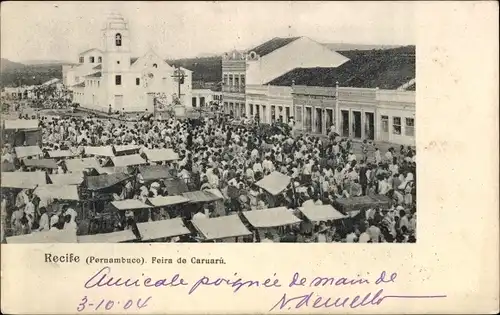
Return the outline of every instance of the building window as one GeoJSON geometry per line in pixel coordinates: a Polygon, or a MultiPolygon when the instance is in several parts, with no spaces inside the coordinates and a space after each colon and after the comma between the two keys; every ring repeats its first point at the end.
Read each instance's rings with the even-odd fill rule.
{"type": "Polygon", "coordinates": [[[98,63],[102,63],[102,58],[100,55],[98,58],[98,63]]]}
{"type": "Polygon", "coordinates": [[[121,85],[121,75],[116,75],[115,78],[115,85],[121,85]]]}
{"type": "Polygon", "coordinates": [[[116,62],[118,63],[116,64],[120,64],[120,61],[118,59],[116,62]]]}
{"type": "Polygon", "coordinates": [[[388,133],[389,131],[389,120],[388,116],[381,116],[381,126],[382,132],[388,133]]]}
{"type": "Polygon", "coordinates": [[[94,59],[95,60],[93,56],[89,57],[89,59],[90,63],[94,63],[94,59]]]}
{"type": "Polygon", "coordinates": [[[254,108],[253,104],[249,104],[249,114],[252,118],[254,115],[254,108]]]}
{"type": "Polygon", "coordinates": [[[242,87],[245,86],[245,75],[243,74],[240,76],[241,84],[242,87]]]}
{"type": "Polygon", "coordinates": [[[155,62],[153,65],[153,68],[158,68],[158,66],[155,62]]]}
{"type": "Polygon", "coordinates": [[[405,135],[413,137],[415,134],[415,119],[413,118],[405,118],[405,135]]]}
{"type": "Polygon", "coordinates": [[[140,78],[136,78],[136,86],[139,86],[140,84],[140,78]]]}
{"type": "Polygon", "coordinates": [[[237,76],[234,77],[235,82],[234,85],[238,87],[239,85],[239,77],[237,76]]]}
{"type": "Polygon", "coordinates": [[[197,98],[196,97],[192,97],[192,107],[197,107],[197,98]]]}
{"type": "Polygon", "coordinates": [[[401,135],[401,117],[393,117],[393,134],[397,135],[401,135]]]}
{"type": "Polygon", "coordinates": [[[118,46],[122,46],[122,37],[120,33],[117,33],[115,36],[115,45],[118,46]]]}
{"type": "Polygon", "coordinates": [[[82,56],[80,57],[79,58],[79,63],[84,63],[84,57],[82,56]]]}
{"type": "Polygon", "coordinates": [[[227,86],[228,84],[229,86],[228,81],[228,75],[226,74],[224,74],[223,84],[227,86]]]}

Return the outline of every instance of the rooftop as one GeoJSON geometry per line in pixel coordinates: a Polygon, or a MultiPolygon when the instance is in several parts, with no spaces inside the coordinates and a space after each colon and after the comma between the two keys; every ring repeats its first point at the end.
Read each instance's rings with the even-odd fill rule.
{"type": "Polygon", "coordinates": [[[268,85],[287,86],[291,86],[293,80],[296,85],[318,86],[329,87],[335,86],[338,80],[340,86],[372,88],[378,87],[382,89],[395,89],[414,78],[416,74],[415,53],[415,46],[407,46],[392,49],[360,51],[359,50],[339,52],[339,53],[351,59],[337,68],[296,68],[285,74],[269,82],[268,85]]]}
{"type": "Polygon", "coordinates": [[[96,72],[88,75],[85,77],[93,77],[98,78],[102,77],[102,72],[98,71],[100,72],[96,72]]]}
{"type": "Polygon", "coordinates": [[[276,37],[252,49],[248,50],[248,52],[254,51],[257,55],[261,56],[261,57],[271,53],[272,52],[291,43],[292,42],[300,38],[301,37],[294,37],[284,38],[276,37]]]}

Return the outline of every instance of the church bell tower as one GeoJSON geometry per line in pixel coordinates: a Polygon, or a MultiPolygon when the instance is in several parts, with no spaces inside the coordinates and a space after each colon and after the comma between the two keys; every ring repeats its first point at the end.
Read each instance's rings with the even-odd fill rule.
{"type": "Polygon", "coordinates": [[[123,96],[126,90],[127,81],[127,77],[130,67],[131,52],[130,47],[130,37],[128,23],[119,13],[112,13],[107,18],[104,26],[102,30],[102,46],[103,50],[102,73],[103,84],[106,86],[107,102],[115,110],[119,110],[125,105],[122,104],[123,96]]]}

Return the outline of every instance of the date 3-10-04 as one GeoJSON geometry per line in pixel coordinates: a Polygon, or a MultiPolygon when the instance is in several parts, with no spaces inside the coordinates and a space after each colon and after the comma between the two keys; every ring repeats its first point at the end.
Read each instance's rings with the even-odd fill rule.
{"type": "Polygon", "coordinates": [[[77,307],[77,311],[81,312],[85,310],[92,311],[97,311],[101,310],[110,311],[114,309],[121,308],[126,310],[131,309],[142,309],[148,306],[148,304],[152,298],[151,296],[145,298],[117,300],[105,299],[101,299],[97,301],[90,301],[88,297],[84,296],[81,300],[77,307]]]}

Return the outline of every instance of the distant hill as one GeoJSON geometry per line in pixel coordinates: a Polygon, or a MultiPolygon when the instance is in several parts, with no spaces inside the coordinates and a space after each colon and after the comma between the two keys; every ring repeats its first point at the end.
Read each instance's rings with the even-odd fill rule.
{"type": "Polygon", "coordinates": [[[180,66],[192,71],[193,71],[193,81],[212,82],[217,82],[221,81],[222,75],[222,56],[213,56],[211,57],[187,58],[183,59],[167,60],[165,61],[169,64],[176,67],[180,66]]]}
{"type": "Polygon", "coordinates": [[[72,63],[68,61],[56,60],[27,60],[21,62],[25,65],[47,65],[49,64],[53,65],[62,64],[68,64],[72,63]]]}
{"type": "Polygon", "coordinates": [[[1,58],[0,61],[0,70],[1,72],[8,71],[12,71],[16,69],[22,69],[25,65],[21,63],[13,62],[7,59],[3,58],[1,58]]]}
{"type": "Polygon", "coordinates": [[[14,87],[26,85],[37,85],[52,79],[55,78],[62,79],[62,64],[44,64],[28,65],[7,60],[2,58],[1,61],[0,86],[12,86],[14,87]]]}

